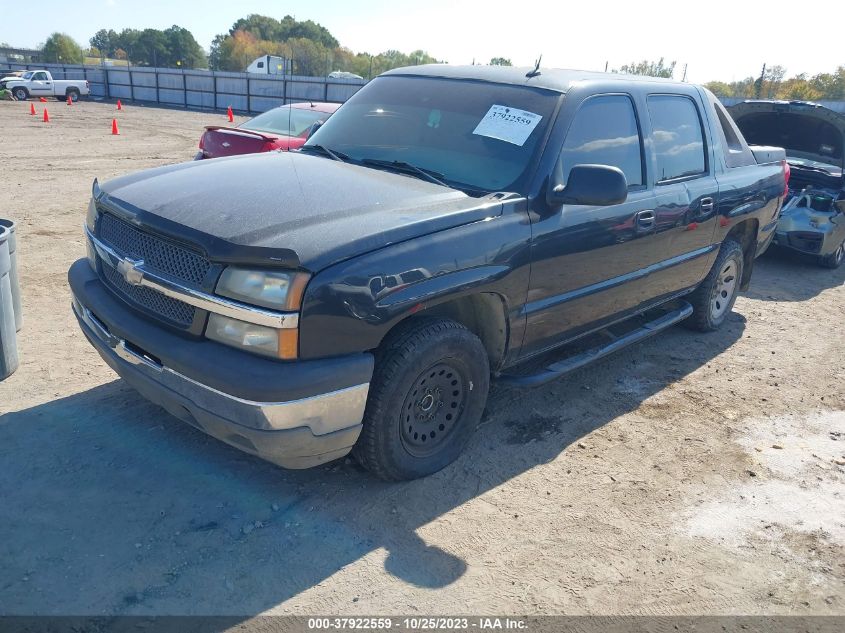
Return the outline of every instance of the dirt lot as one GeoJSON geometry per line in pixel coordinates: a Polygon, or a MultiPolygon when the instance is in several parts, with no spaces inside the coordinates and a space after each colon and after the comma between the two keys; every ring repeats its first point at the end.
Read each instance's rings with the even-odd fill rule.
{"type": "Polygon", "coordinates": [[[494,387],[485,421],[462,460],[427,480],[398,484],[378,483],[348,460],[310,471],[286,472],[229,448],[163,413],[121,384],[85,341],[71,315],[65,271],[83,253],[82,225],[92,180],[191,158],[203,124],[223,122],[222,115],[137,107],[116,114],[110,104],[49,102],[51,123],[25,114],[25,103],[0,103],[0,176],[5,194],[0,215],[18,219],[25,322],[20,338],[21,369],[0,385],[0,614],[234,614],[281,613],[414,614],[482,612],[504,614],[845,614],[845,296],[845,270],[826,271],[796,259],[767,256],[758,262],[750,292],[741,297],[725,329],[703,336],[678,328],[557,383],[526,393],[494,387]],[[117,115],[122,135],[110,136],[111,118],[117,115]]]}

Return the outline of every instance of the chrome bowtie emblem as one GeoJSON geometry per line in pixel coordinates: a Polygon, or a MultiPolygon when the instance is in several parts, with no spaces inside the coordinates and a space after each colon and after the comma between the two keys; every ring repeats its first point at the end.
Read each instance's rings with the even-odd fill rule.
{"type": "Polygon", "coordinates": [[[222,146],[226,148],[230,147],[230,143],[228,142],[224,142],[223,141],[222,146]]]}
{"type": "Polygon", "coordinates": [[[117,270],[123,277],[125,281],[131,285],[136,286],[141,285],[143,278],[143,271],[139,268],[144,264],[143,260],[134,260],[127,258],[123,258],[117,265],[117,270]]]}

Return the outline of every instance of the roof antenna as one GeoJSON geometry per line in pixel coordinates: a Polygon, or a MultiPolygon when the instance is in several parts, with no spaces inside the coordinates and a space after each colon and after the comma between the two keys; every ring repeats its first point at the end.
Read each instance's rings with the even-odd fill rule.
{"type": "Polygon", "coordinates": [[[532,78],[537,76],[541,74],[539,70],[540,65],[542,58],[542,53],[536,61],[534,69],[526,74],[526,78],[532,78]]]}

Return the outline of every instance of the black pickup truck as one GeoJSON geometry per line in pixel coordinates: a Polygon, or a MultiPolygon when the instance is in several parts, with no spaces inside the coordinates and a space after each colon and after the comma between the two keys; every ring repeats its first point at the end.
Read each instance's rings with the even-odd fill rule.
{"type": "Polygon", "coordinates": [[[492,378],[513,385],[538,385],[681,321],[698,330],[716,330],[725,320],[740,289],[748,285],[754,260],[772,238],[786,186],[784,150],[750,147],[712,94],[692,84],[577,71],[434,65],[389,71],[364,87],[313,135],[300,152],[263,154],[181,164],[128,175],[94,187],[85,226],[89,254],[68,271],[74,310],[84,333],[109,365],[146,397],[215,438],[285,467],[304,468],[352,453],[366,468],[386,479],[416,478],[437,471],[458,457],[481,418],[492,378]]]}

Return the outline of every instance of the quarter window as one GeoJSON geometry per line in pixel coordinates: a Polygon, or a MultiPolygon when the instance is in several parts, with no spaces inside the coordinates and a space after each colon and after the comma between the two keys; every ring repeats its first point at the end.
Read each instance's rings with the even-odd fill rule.
{"type": "Polygon", "coordinates": [[[648,107],[652,125],[654,146],[656,155],[656,179],[658,183],[679,178],[695,176],[706,172],[704,144],[701,122],[694,102],[686,96],[654,95],[648,97],[648,107]]]}
{"type": "Polygon", "coordinates": [[[563,146],[561,159],[563,176],[567,181],[571,168],[580,164],[595,164],[615,166],[622,170],[626,177],[629,188],[643,185],[642,152],[642,142],[632,101],[629,97],[621,95],[604,95],[590,98],[583,103],[574,117],[563,146]]]}

